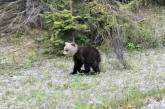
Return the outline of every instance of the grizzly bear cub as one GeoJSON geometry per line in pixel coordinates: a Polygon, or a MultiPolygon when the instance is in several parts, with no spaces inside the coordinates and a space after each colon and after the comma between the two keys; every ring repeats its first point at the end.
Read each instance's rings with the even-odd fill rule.
{"type": "Polygon", "coordinates": [[[86,74],[89,74],[91,66],[92,68],[94,72],[94,73],[91,74],[97,73],[95,72],[99,73],[100,72],[99,65],[99,64],[101,60],[99,51],[96,48],[92,47],[78,47],[78,45],[74,43],[66,42],[65,41],[65,45],[64,49],[63,54],[69,56],[73,56],[74,64],[73,72],[70,74],[77,74],[77,71],[81,73],[82,72],[86,74]],[[85,70],[81,70],[82,65],[84,65],[85,70]]]}

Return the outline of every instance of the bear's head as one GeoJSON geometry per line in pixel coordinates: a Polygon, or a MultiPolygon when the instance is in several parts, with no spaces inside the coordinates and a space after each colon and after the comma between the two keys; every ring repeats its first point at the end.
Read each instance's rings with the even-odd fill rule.
{"type": "Polygon", "coordinates": [[[78,49],[78,45],[74,43],[66,42],[65,43],[63,54],[67,56],[74,56],[78,49]]]}

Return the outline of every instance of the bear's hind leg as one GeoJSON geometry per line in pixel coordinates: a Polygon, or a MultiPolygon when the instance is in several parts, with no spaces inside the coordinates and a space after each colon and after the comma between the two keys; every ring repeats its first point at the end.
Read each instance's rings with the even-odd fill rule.
{"type": "Polygon", "coordinates": [[[87,73],[91,72],[90,71],[90,65],[85,63],[84,66],[85,70],[82,70],[82,72],[87,73]]]}
{"type": "Polygon", "coordinates": [[[93,65],[92,67],[93,71],[99,73],[100,72],[99,65],[93,65]]]}

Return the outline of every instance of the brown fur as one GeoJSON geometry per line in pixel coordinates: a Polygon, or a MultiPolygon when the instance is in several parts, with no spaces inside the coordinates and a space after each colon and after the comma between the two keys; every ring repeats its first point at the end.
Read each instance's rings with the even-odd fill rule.
{"type": "Polygon", "coordinates": [[[96,72],[100,72],[99,65],[99,64],[101,60],[100,55],[97,49],[92,47],[79,47],[77,52],[76,53],[73,57],[74,63],[74,68],[72,73],[70,74],[75,74],[78,72],[76,71],[81,72],[82,72],[86,74],[88,74],[90,71],[91,66],[93,70],[96,74],[96,72]],[[82,65],[84,65],[85,70],[81,70],[82,65]]]}

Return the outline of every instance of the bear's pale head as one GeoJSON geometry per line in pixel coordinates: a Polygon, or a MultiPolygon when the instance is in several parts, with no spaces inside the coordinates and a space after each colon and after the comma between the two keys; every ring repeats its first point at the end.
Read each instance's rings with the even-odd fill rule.
{"type": "Polygon", "coordinates": [[[78,45],[74,43],[66,42],[65,43],[63,54],[67,56],[74,56],[78,49],[78,45]]]}

